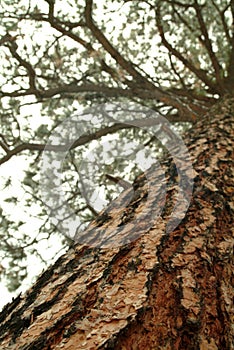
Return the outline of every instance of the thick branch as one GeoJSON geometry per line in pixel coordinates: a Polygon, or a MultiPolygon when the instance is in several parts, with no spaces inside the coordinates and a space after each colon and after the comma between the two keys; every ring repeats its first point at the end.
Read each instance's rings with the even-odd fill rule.
{"type": "MultiPolygon", "coordinates": [[[[115,88],[102,85],[98,85],[89,83],[85,83],[81,85],[77,85],[76,83],[72,83],[42,91],[31,89],[25,91],[21,91],[21,90],[8,93],[6,92],[1,92],[1,96],[15,97],[31,95],[34,95],[42,99],[50,98],[57,95],[65,95],[79,93],[96,93],[100,96],[113,97],[120,97],[135,98],[137,97],[144,100],[157,100],[158,96],[157,91],[153,90],[149,91],[141,88],[136,87],[132,87],[132,89],[115,88]]],[[[188,121],[193,122],[195,118],[199,118],[195,110],[193,110],[177,96],[174,94],[165,92],[159,100],[168,106],[172,106],[179,110],[180,119],[176,120],[169,117],[169,121],[188,121]]]]}
{"type": "Polygon", "coordinates": [[[195,0],[194,7],[196,11],[197,17],[202,35],[204,36],[204,38],[203,42],[205,46],[212,63],[215,72],[216,80],[220,90],[220,92],[224,92],[224,88],[222,79],[220,65],[214,52],[212,46],[204,20],[202,15],[201,8],[197,1],[198,0],[195,0]]]}
{"type": "MultiPolygon", "coordinates": [[[[94,23],[92,17],[92,12],[93,0],[86,0],[85,16],[87,25],[90,30],[95,37],[102,45],[105,50],[114,58],[116,62],[138,82],[143,83],[147,88],[151,88],[155,89],[155,86],[141,75],[134,67],[132,63],[126,60],[114,47],[105,36],[102,32],[94,23]]],[[[158,91],[160,97],[162,95],[162,91],[158,91]]]]}
{"type": "Polygon", "coordinates": [[[212,83],[212,82],[208,77],[204,70],[197,68],[188,60],[176,49],[166,40],[162,23],[161,22],[161,16],[160,7],[159,5],[156,9],[156,22],[161,38],[163,44],[168,50],[172,54],[183,63],[185,67],[186,67],[192,72],[202,81],[210,88],[213,93],[219,93],[219,89],[218,89],[216,84],[212,83]]]}
{"type": "MultiPolygon", "coordinates": [[[[14,148],[14,149],[8,151],[6,155],[0,160],[0,165],[6,162],[15,155],[16,155],[26,150],[35,151],[43,151],[45,148],[49,151],[59,152],[63,152],[67,150],[67,146],[66,144],[58,145],[51,145],[35,143],[22,143],[14,148]]],[[[126,124],[120,123],[119,123],[113,125],[109,127],[104,128],[92,134],[88,135],[83,135],[79,138],[71,145],[70,149],[74,149],[80,146],[88,143],[93,140],[96,140],[110,133],[114,133],[119,130],[124,129],[132,128],[134,126],[126,124]]]]}
{"type": "Polygon", "coordinates": [[[211,0],[213,5],[217,11],[219,15],[223,26],[224,32],[228,42],[229,42],[230,45],[231,43],[231,37],[229,33],[229,29],[225,18],[225,13],[228,8],[229,8],[230,4],[228,4],[221,12],[220,7],[220,3],[218,6],[215,1],[216,0],[211,0]]]}
{"type": "Polygon", "coordinates": [[[227,68],[228,74],[226,80],[227,91],[228,90],[230,92],[234,90],[234,4],[233,0],[231,5],[232,17],[232,31],[231,44],[231,48],[228,65],[228,70],[227,68]]]}
{"type": "MultiPolygon", "coordinates": [[[[156,118],[155,121],[151,118],[150,120],[146,118],[147,119],[136,119],[133,121],[127,121],[123,123],[116,123],[110,126],[105,127],[91,134],[87,134],[80,137],[70,146],[70,150],[74,149],[82,145],[89,143],[90,141],[97,140],[106,135],[111,134],[123,129],[128,129],[138,127],[131,124],[134,123],[140,127],[156,125],[158,124],[158,120],[156,118]]],[[[7,153],[0,161],[0,165],[6,162],[14,156],[22,152],[27,150],[32,151],[43,151],[46,147],[46,150],[56,152],[64,152],[68,150],[68,145],[66,144],[57,145],[33,143],[26,142],[17,146],[12,150],[5,148],[5,150],[7,153]]],[[[176,116],[174,118],[176,121],[176,116]]],[[[178,119],[181,120],[181,118],[178,119]]],[[[189,120],[184,120],[187,121],[189,120]]]]}
{"type": "MultiPolygon", "coordinates": [[[[48,21],[52,27],[64,35],[65,35],[72,39],[76,42],[80,44],[90,53],[96,52],[95,51],[95,50],[91,44],[91,43],[86,41],[78,36],[78,35],[71,32],[71,28],[69,25],[69,30],[64,29],[61,25],[61,21],[58,21],[54,16],[54,7],[50,4],[49,11],[49,17],[48,21]]],[[[101,59],[101,68],[109,74],[116,80],[116,72],[106,63],[104,59],[101,59]]],[[[84,26],[83,22],[78,24],[76,26],[80,25],[84,26]]],[[[125,79],[125,82],[128,86],[128,81],[129,80],[125,79]]]]}

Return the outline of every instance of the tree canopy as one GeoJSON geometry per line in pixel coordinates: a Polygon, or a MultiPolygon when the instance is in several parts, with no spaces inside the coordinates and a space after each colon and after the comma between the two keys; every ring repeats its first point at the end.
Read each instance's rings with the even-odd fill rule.
{"type": "MultiPolygon", "coordinates": [[[[45,207],[38,192],[40,157],[51,134],[55,128],[83,107],[108,102],[134,102],[148,107],[168,119],[179,130],[189,126],[202,117],[219,98],[234,92],[234,4],[232,0],[204,0],[111,1],[65,1],[51,0],[31,1],[13,1],[3,0],[0,15],[0,50],[2,66],[1,72],[0,109],[0,164],[4,172],[8,164],[12,164],[12,175],[6,177],[3,185],[10,195],[5,195],[5,201],[8,205],[3,205],[1,212],[1,257],[5,256],[7,269],[2,269],[8,280],[10,290],[16,289],[27,274],[26,260],[28,254],[37,254],[43,261],[43,255],[40,251],[40,241],[52,239],[50,245],[56,237],[61,240],[61,245],[70,241],[59,233],[59,226],[48,219],[49,207],[45,207]],[[24,176],[21,180],[21,190],[16,195],[13,185],[21,164],[24,176]],[[29,217],[36,216],[38,233],[33,234],[25,224],[29,217]],[[20,218],[14,217],[15,208],[24,206],[25,216],[20,218]]],[[[104,174],[123,176],[125,180],[132,182],[139,171],[133,164],[126,172],[127,158],[120,160],[116,155],[134,140],[144,144],[149,155],[153,152],[159,152],[161,145],[140,129],[128,127],[125,122],[130,117],[126,112],[126,120],[97,122],[71,148],[64,164],[63,181],[66,194],[66,200],[80,219],[80,230],[96,215],[97,211],[82,194],[82,182],[88,169],[88,165],[80,172],[79,165],[88,149],[95,140],[97,162],[103,163],[103,172],[95,174],[94,183],[103,188],[106,200],[111,200],[116,193],[116,187],[104,174]],[[116,136],[107,156],[102,142],[103,137],[111,134],[116,136]]],[[[54,151],[59,153],[59,146],[54,151]]]]}

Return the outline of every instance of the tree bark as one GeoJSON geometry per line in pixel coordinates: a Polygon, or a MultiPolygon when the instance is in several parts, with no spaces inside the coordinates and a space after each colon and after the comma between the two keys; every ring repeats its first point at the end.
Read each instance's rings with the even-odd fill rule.
{"type": "MultiPolygon", "coordinates": [[[[234,99],[227,97],[214,106],[205,118],[197,122],[184,138],[193,162],[194,174],[187,174],[188,178],[194,178],[194,189],[191,202],[185,217],[177,228],[171,233],[166,230],[168,219],[176,197],[178,184],[173,169],[172,163],[168,160],[163,163],[167,177],[167,197],[161,217],[154,220],[150,229],[146,230],[143,221],[135,225],[130,222],[145,211],[145,222],[149,220],[154,203],[147,207],[147,182],[141,174],[134,183],[135,193],[127,208],[122,208],[121,204],[129,190],[124,191],[87,229],[83,235],[84,240],[90,236],[90,243],[102,234],[113,237],[104,249],[77,243],[51,267],[40,276],[32,288],[24,296],[19,296],[4,308],[0,316],[0,348],[9,350],[58,349],[109,349],[228,350],[234,349],[233,342],[233,289],[232,278],[233,256],[233,231],[232,222],[234,205],[233,200],[233,129],[234,99]],[[115,240],[114,233],[123,226],[120,236],[115,240]],[[128,244],[127,239],[130,235],[136,239],[128,244]]],[[[154,182],[156,178],[152,171],[151,187],[155,188],[155,198],[161,185],[154,182]]]]}

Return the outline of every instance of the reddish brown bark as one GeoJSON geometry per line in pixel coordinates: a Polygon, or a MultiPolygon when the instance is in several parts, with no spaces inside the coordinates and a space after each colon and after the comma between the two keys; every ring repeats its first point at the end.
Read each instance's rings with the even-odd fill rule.
{"type": "MultiPolygon", "coordinates": [[[[146,205],[147,183],[141,175],[135,182],[135,195],[127,210],[121,207],[121,203],[128,192],[127,189],[84,233],[84,237],[98,237],[101,232],[108,237],[123,225],[122,234],[112,240],[109,249],[90,248],[77,244],[64,255],[50,268],[42,274],[34,285],[24,296],[20,296],[5,307],[0,316],[0,333],[1,349],[18,350],[47,349],[114,349],[223,350],[233,349],[233,306],[232,302],[233,292],[232,276],[233,258],[233,171],[233,127],[234,99],[226,98],[214,107],[204,119],[196,124],[186,137],[187,144],[192,158],[195,172],[187,174],[188,178],[194,177],[195,186],[191,203],[185,218],[173,232],[167,233],[165,229],[176,197],[177,189],[176,179],[168,160],[164,164],[168,180],[168,196],[162,216],[154,221],[150,230],[145,230],[144,221],[135,226],[130,222],[146,209],[145,220],[151,219],[151,211],[155,202],[146,205]],[[130,235],[136,235],[136,240],[128,245],[126,239],[130,235]],[[113,242],[124,240],[126,244],[113,247],[113,242]]],[[[151,182],[157,198],[159,185],[155,182],[157,178],[153,172],[151,182]]]]}

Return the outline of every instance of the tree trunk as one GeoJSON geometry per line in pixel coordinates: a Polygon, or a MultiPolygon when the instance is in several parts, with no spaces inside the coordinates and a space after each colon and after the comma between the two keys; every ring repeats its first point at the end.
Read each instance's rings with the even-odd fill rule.
{"type": "MultiPolygon", "coordinates": [[[[218,350],[233,349],[232,261],[233,253],[232,219],[233,207],[233,130],[234,98],[227,98],[215,105],[208,115],[190,130],[185,139],[193,164],[195,172],[187,177],[194,176],[194,191],[190,205],[185,218],[173,232],[166,231],[167,220],[176,196],[176,181],[170,181],[175,176],[170,161],[165,162],[166,172],[170,180],[167,185],[167,197],[161,217],[156,219],[149,230],[144,231],[144,222],[138,221],[138,225],[131,224],[131,220],[145,210],[145,222],[150,216],[152,207],[145,207],[147,188],[142,175],[134,183],[135,195],[127,209],[121,209],[121,203],[128,190],[112,203],[110,207],[95,220],[84,233],[84,237],[101,233],[114,234],[121,225],[125,224],[121,233],[121,239],[125,239],[125,245],[116,245],[111,248],[86,247],[80,244],[75,245],[51,267],[40,276],[32,288],[24,295],[18,297],[5,307],[0,315],[0,335],[1,349],[22,349],[26,350],[41,349],[125,349],[218,350]],[[127,244],[126,235],[135,235],[135,240],[127,244]]],[[[154,183],[156,197],[159,185],[154,183]]]]}

